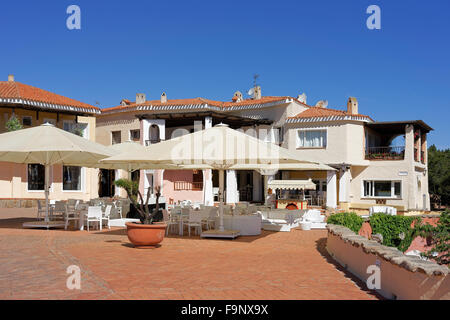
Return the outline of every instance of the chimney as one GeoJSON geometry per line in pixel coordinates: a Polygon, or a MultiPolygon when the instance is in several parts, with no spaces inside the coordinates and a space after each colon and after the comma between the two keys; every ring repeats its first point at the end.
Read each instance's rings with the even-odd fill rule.
{"type": "Polygon", "coordinates": [[[347,104],[347,113],[356,115],[357,113],[358,115],[358,102],[356,98],[354,97],[349,97],[347,104]]]}
{"type": "Polygon", "coordinates": [[[307,102],[307,97],[305,93],[302,94],[297,96],[297,100],[298,100],[302,103],[306,104],[307,102]]]}
{"type": "Polygon", "coordinates": [[[166,103],[167,101],[167,96],[165,92],[164,91],[161,95],[161,103],[166,103]]]}
{"type": "Polygon", "coordinates": [[[8,82],[14,82],[14,76],[15,75],[12,74],[8,75],[8,82]]]}
{"type": "Polygon", "coordinates": [[[259,86],[255,86],[254,89],[254,99],[261,99],[262,95],[261,94],[261,87],[259,86]]]}
{"type": "Polygon", "coordinates": [[[326,108],[328,105],[328,101],[326,100],[321,100],[317,102],[315,106],[317,107],[326,108]]]}
{"type": "Polygon", "coordinates": [[[243,100],[243,96],[241,92],[240,91],[236,91],[233,96],[232,99],[233,102],[239,102],[243,100]]]}
{"type": "Polygon", "coordinates": [[[142,93],[137,93],[136,96],[136,104],[141,104],[146,102],[146,95],[142,93]]]}

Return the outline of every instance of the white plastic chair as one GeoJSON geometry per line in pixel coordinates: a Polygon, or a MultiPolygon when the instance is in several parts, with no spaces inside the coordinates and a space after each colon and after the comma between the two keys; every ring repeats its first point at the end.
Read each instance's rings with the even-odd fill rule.
{"type": "Polygon", "coordinates": [[[168,235],[170,230],[173,226],[178,227],[179,227],[179,215],[175,214],[176,213],[172,214],[167,211],[168,210],[163,209],[163,213],[164,221],[167,225],[166,231],[166,235],[168,235]]]}
{"type": "Polygon", "coordinates": [[[104,221],[107,221],[107,225],[109,230],[110,228],[110,217],[112,206],[113,205],[107,205],[104,213],[102,216],[102,225],[104,221]]]}
{"type": "Polygon", "coordinates": [[[190,213],[188,222],[186,224],[188,227],[188,233],[190,237],[191,226],[192,227],[194,227],[197,235],[201,233],[202,221],[202,215],[198,213],[190,213]]]}
{"type": "Polygon", "coordinates": [[[37,216],[38,219],[44,219],[45,217],[46,211],[45,207],[43,207],[40,200],[37,200],[38,209],[37,216]]]}
{"type": "Polygon", "coordinates": [[[66,231],[69,223],[69,221],[75,221],[77,224],[79,220],[79,216],[77,215],[75,210],[76,206],[71,206],[67,204],[65,206],[65,212],[64,216],[65,224],[65,229],[66,231]]]}
{"type": "Polygon", "coordinates": [[[89,206],[86,218],[87,225],[87,229],[89,232],[89,223],[92,222],[97,222],[99,226],[99,229],[102,230],[102,207],[100,206],[89,206]]]}

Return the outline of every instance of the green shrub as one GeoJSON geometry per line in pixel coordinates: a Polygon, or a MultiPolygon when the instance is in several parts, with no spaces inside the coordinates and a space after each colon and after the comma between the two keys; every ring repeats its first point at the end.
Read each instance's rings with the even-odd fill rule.
{"type": "Polygon", "coordinates": [[[10,119],[6,122],[5,127],[8,132],[10,132],[22,129],[23,128],[19,120],[18,119],[15,115],[12,115],[10,119]]]}
{"type": "Polygon", "coordinates": [[[328,224],[342,225],[350,229],[356,233],[358,233],[361,228],[364,221],[365,220],[356,214],[357,213],[351,212],[344,212],[342,213],[337,213],[330,216],[327,221],[328,224]]]}
{"type": "Polygon", "coordinates": [[[396,247],[402,252],[406,251],[411,244],[414,236],[414,230],[411,226],[412,222],[416,220],[420,221],[420,218],[414,217],[398,216],[389,215],[382,213],[374,213],[370,218],[370,223],[372,230],[372,234],[381,234],[383,237],[383,245],[392,247],[396,247]]]}
{"type": "Polygon", "coordinates": [[[450,264],[450,210],[447,209],[445,212],[442,212],[436,227],[429,224],[424,224],[415,226],[414,231],[414,235],[420,236],[431,239],[431,243],[432,249],[421,254],[426,257],[434,260],[438,263],[447,265],[450,264]]]}

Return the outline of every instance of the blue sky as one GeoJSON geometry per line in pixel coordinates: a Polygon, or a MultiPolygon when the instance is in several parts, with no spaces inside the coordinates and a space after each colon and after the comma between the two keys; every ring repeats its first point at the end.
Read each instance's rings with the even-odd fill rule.
{"type": "Polygon", "coordinates": [[[17,81],[36,86],[94,105],[98,101],[101,107],[117,106],[122,98],[134,99],[137,92],[146,93],[148,99],[157,99],[164,90],[170,99],[177,98],[203,97],[220,100],[230,100],[236,89],[245,92],[252,86],[252,75],[258,73],[263,95],[295,96],[305,92],[311,105],[322,99],[328,100],[331,108],[345,109],[348,96],[358,97],[360,112],[380,121],[421,119],[435,129],[429,136],[429,145],[434,143],[440,148],[449,148],[450,84],[450,1],[378,1],[374,0],[322,1],[195,1],[91,1],[28,1],[16,0],[2,3],[0,11],[0,78],[5,81],[9,73],[14,74],[17,81]],[[67,30],[66,25],[66,7],[76,3],[81,9],[81,30],[67,30]],[[366,9],[371,3],[381,7],[381,30],[369,30],[366,26],[366,9]]]}

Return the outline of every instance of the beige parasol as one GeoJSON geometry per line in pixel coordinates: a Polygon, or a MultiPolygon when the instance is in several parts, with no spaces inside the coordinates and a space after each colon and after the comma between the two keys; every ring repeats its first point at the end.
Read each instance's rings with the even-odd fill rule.
{"type": "Polygon", "coordinates": [[[102,145],[61,129],[57,128],[51,124],[46,123],[42,125],[34,127],[1,134],[0,135],[0,161],[27,164],[37,163],[45,166],[45,188],[46,210],[45,221],[49,227],[48,208],[49,178],[49,167],[56,164],[80,166],[95,167],[99,160],[115,154],[113,151],[102,145]]]}

